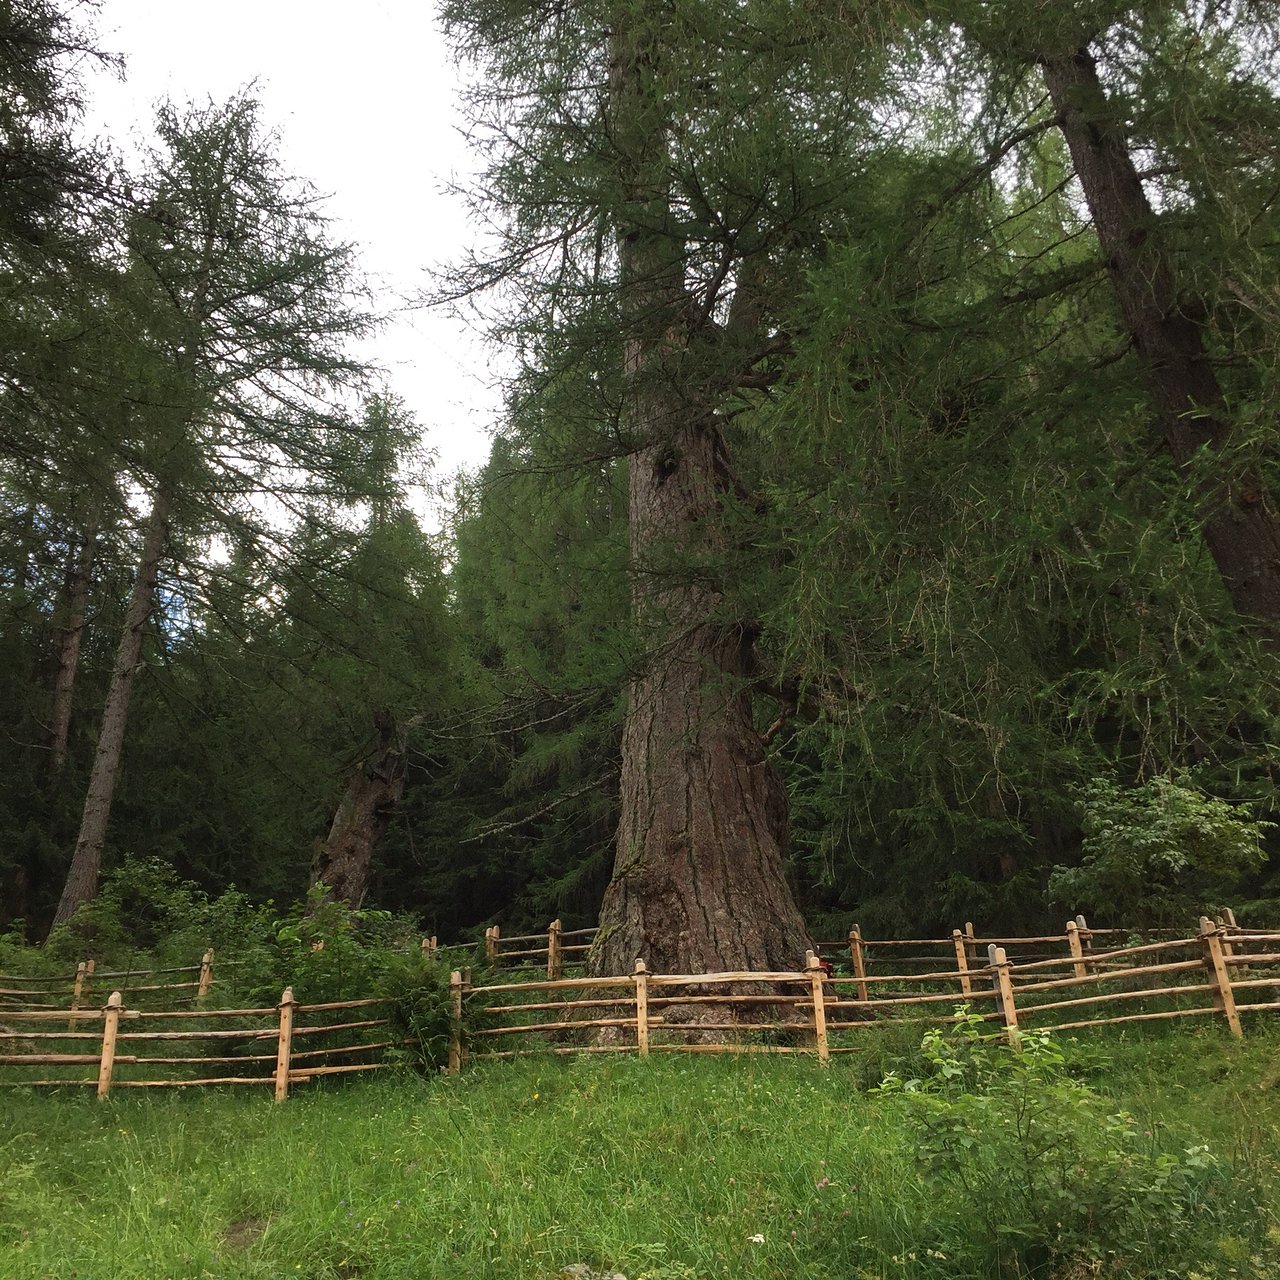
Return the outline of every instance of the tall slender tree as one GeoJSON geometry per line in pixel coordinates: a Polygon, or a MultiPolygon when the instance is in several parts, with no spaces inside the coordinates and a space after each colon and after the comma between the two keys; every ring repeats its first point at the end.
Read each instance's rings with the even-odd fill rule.
{"type": "Polygon", "coordinates": [[[354,302],[351,250],[328,242],[315,195],[282,175],[251,98],[238,97],[226,105],[183,111],[163,106],[157,122],[161,146],[137,184],[140,211],[130,227],[128,291],[136,311],[137,360],[146,394],[135,412],[134,465],[150,493],[133,588],[102,717],[80,830],[53,926],[65,922],[96,890],[110,810],[122,762],[129,706],[174,519],[207,529],[221,517],[247,521],[267,496],[284,503],[303,485],[335,483],[349,420],[324,403],[360,373],[344,342],[367,328],[367,316],[354,302]]]}

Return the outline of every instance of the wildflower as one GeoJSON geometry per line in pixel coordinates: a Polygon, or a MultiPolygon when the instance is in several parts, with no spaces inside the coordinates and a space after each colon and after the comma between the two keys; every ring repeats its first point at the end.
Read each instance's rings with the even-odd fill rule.
{"type": "Polygon", "coordinates": [[[763,1244],[765,1241],[765,1235],[758,1233],[748,1237],[749,1242],[756,1244],[763,1244]]]}
{"type": "Polygon", "coordinates": [[[815,1185],[818,1189],[824,1188],[830,1185],[830,1178],[824,1175],[815,1185]]]}

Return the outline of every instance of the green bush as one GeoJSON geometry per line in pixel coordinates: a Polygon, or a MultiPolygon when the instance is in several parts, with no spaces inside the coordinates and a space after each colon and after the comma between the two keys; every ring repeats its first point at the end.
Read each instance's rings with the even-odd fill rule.
{"type": "Polygon", "coordinates": [[[1083,859],[1079,867],[1056,866],[1048,884],[1051,899],[1074,910],[1122,911],[1125,923],[1187,925],[1202,911],[1213,909],[1238,892],[1242,879],[1262,867],[1265,857],[1261,839],[1275,824],[1252,820],[1226,801],[1160,775],[1134,788],[1098,778],[1082,790],[1083,859]]]}
{"type": "Polygon", "coordinates": [[[436,958],[409,954],[396,956],[383,975],[383,992],[393,998],[391,1024],[396,1039],[408,1042],[388,1058],[419,1070],[436,1071],[447,1064],[451,1032],[450,969],[436,958]]]}
{"type": "Polygon", "coordinates": [[[943,1211],[931,1222],[936,1255],[950,1259],[960,1274],[1030,1277],[1124,1276],[1133,1279],[1170,1275],[1170,1263],[1192,1261],[1197,1251],[1196,1216],[1227,1190],[1230,1175],[1206,1146],[1169,1144],[1066,1071],[1063,1054],[1045,1032],[1024,1033],[1018,1050],[986,1038],[983,1021],[963,1010],[965,1018],[951,1035],[930,1030],[921,1046],[927,1069],[919,1078],[886,1077],[877,1092],[899,1097],[913,1136],[922,1178],[939,1192],[939,1203],[954,1202],[950,1226],[943,1211]]]}

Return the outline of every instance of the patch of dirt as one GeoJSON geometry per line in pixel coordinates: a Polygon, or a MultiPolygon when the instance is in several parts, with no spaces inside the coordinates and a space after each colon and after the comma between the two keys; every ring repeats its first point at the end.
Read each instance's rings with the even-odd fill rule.
{"type": "Polygon", "coordinates": [[[227,1227],[223,1234],[224,1243],[227,1248],[239,1250],[251,1247],[265,1232],[267,1220],[250,1216],[238,1220],[227,1227]]]}

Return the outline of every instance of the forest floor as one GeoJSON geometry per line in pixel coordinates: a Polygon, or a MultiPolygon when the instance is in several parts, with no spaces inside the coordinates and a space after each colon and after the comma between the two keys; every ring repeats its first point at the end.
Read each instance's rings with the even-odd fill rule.
{"type": "Polygon", "coordinates": [[[279,1107],[267,1095],[202,1091],[128,1092],[100,1104],[89,1096],[10,1090],[0,1095],[0,1276],[115,1280],[209,1277],[392,1280],[550,1280],[575,1263],[644,1280],[1021,1277],[1270,1277],[1280,1276],[1280,1035],[1263,1032],[1238,1045],[1217,1029],[1064,1042],[1065,1064],[1021,1064],[1006,1054],[958,1083],[921,1056],[904,1027],[824,1070],[806,1057],[543,1059],[476,1065],[457,1078],[388,1074],[364,1083],[302,1089],[279,1107]],[[921,1091],[874,1088],[887,1073],[926,1080],[921,1091]]]}

